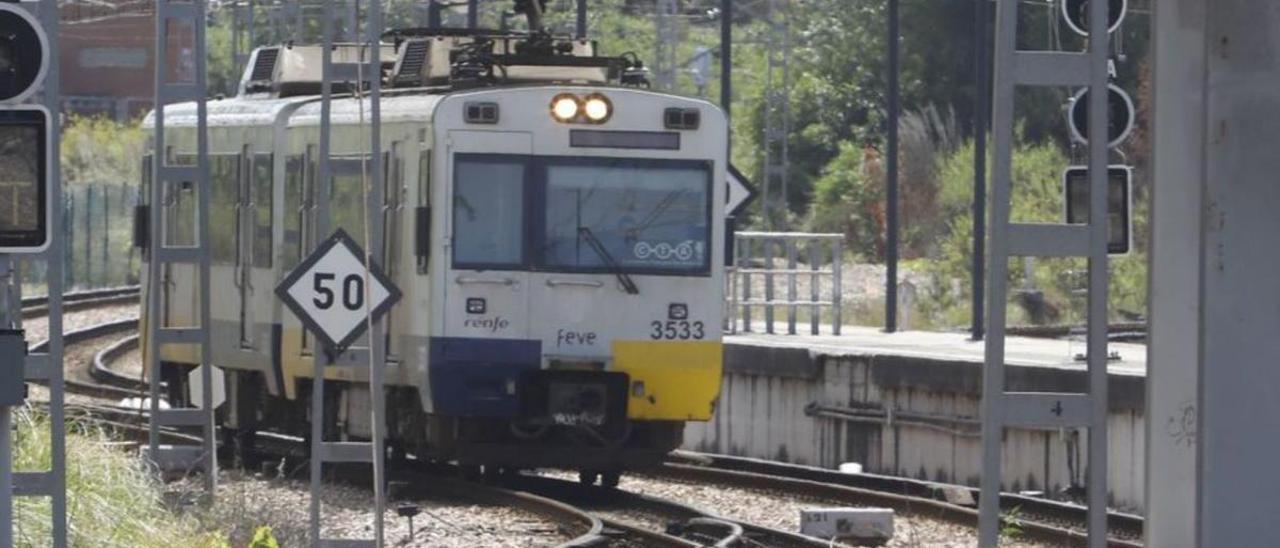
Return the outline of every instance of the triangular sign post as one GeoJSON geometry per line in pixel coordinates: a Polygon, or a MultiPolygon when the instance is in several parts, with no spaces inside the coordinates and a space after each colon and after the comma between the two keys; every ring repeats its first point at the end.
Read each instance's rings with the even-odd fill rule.
{"type": "Polygon", "coordinates": [[[727,189],[725,215],[730,218],[738,215],[755,199],[757,191],[746,176],[741,173],[736,167],[730,163],[726,178],[727,189]]]}

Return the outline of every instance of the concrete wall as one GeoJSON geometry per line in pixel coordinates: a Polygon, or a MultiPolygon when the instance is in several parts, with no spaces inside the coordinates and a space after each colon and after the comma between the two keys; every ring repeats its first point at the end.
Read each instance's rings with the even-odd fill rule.
{"type": "MultiPolygon", "coordinates": [[[[977,486],[981,467],[981,444],[979,423],[981,367],[980,363],[869,355],[812,355],[806,350],[727,344],[725,376],[719,406],[712,422],[687,426],[684,446],[693,450],[763,458],[833,468],[844,462],[861,462],[867,471],[977,486]],[[827,407],[856,409],[858,417],[853,419],[814,414],[811,403],[827,407]]],[[[1009,430],[1004,446],[1004,489],[1062,491],[1074,483],[1084,484],[1088,437],[1082,432],[1009,430]]],[[[1112,375],[1109,470],[1112,505],[1135,511],[1143,507],[1144,453],[1143,378],[1112,375]]],[[[1058,385],[1062,391],[1081,390],[1086,381],[1082,372],[1072,370],[1010,366],[1009,390],[1058,385]]]]}

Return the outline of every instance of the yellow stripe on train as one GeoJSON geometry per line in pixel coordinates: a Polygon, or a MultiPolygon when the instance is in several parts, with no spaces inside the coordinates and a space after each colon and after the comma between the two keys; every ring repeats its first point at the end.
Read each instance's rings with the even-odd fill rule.
{"type": "Polygon", "coordinates": [[[683,420],[704,421],[711,418],[720,389],[723,363],[723,345],[719,342],[689,341],[615,341],[612,346],[614,355],[613,370],[627,373],[631,379],[628,418],[643,420],[683,420]]]}

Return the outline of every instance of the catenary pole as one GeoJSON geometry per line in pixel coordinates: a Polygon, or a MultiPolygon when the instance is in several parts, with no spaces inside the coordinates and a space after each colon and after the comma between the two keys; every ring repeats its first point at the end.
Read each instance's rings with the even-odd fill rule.
{"type": "Polygon", "coordinates": [[[732,94],[732,34],[733,0],[721,0],[720,28],[721,38],[720,68],[721,94],[720,105],[728,118],[731,110],[732,94]]]}
{"type": "Polygon", "coordinates": [[[974,150],[974,172],[972,214],[973,231],[972,235],[971,310],[971,335],[974,340],[981,340],[984,336],[986,197],[987,132],[989,127],[991,98],[989,33],[990,21],[989,0],[975,0],[975,103],[974,126],[975,143],[974,150]]]}
{"type": "Polygon", "coordinates": [[[899,0],[888,0],[888,77],[889,97],[887,163],[886,225],[886,270],[885,331],[891,333],[897,331],[897,302],[898,236],[899,146],[900,87],[899,82],[900,63],[899,48],[899,0]]]}

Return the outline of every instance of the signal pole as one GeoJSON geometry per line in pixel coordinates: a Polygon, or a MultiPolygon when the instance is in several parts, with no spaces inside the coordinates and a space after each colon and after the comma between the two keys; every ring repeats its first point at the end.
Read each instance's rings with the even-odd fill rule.
{"type": "Polygon", "coordinates": [[[888,104],[887,184],[886,203],[886,272],[885,331],[889,333],[897,332],[897,282],[899,233],[898,220],[898,202],[899,180],[898,176],[900,95],[899,75],[900,69],[899,40],[899,0],[888,0],[888,104]]]}
{"type": "Polygon", "coordinates": [[[974,133],[975,137],[972,218],[973,225],[971,266],[971,336],[974,341],[983,340],[984,332],[986,205],[986,175],[987,135],[990,117],[990,70],[989,29],[990,23],[989,0],[975,0],[975,108],[974,133]]]}

